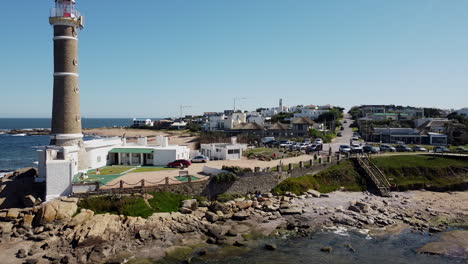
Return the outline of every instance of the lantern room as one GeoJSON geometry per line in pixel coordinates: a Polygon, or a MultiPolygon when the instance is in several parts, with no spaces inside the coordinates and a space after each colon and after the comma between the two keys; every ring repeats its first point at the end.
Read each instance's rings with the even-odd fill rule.
{"type": "Polygon", "coordinates": [[[73,19],[81,17],[79,13],[76,9],[75,4],[76,6],[76,1],[74,0],[55,0],[55,8],[53,8],[51,13],[51,17],[57,17],[71,18],[73,19]]]}

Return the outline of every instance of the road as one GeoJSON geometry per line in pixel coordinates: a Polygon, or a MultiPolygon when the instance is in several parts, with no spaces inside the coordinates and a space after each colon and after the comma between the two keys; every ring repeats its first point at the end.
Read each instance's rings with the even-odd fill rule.
{"type": "Polygon", "coordinates": [[[342,119],[342,124],[344,128],[345,129],[341,131],[342,133],[342,137],[337,137],[332,140],[332,143],[325,143],[324,146],[323,151],[329,151],[330,146],[332,149],[332,153],[334,153],[339,150],[339,146],[342,145],[349,145],[353,134],[352,128],[350,128],[350,125],[353,121],[350,116],[351,115],[345,114],[343,121],[342,119]],[[346,123],[343,122],[346,120],[346,123]]]}

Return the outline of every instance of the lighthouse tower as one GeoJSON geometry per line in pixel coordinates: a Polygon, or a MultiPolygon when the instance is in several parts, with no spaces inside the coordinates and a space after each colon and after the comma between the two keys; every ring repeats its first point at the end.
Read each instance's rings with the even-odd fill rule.
{"type": "Polygon", "coordinates": [[[38,150],[39,158],[38,170],[39,176],[37,181],[46,181],[46,201],[59,196],[68,195],[72,192],[72,181],[81,172],[88,170],[88,159],[83,140],[80,111],[79,92],[80,94],[78,68],[78,31],[83,28],[83,18],[77,10],[75,0],[55,0],[55,6],[51,10],[49,21],[53,27],[54,59],[54,72],[53,99],[51,133],[51,140],[50,145],[38,150]]]}
{"type": "Polygon", "coordinates": [[[53,39],[54,43],[54,79],[53,98],[52,121],[52,136],[51,145],[64,146],[70,146],[79,145],[83,137],[81,123],[79,95],[80,90],[79,85],[78,62],[78,30],[83,28],[83,18],[76,9],[76,0],[55,0],[55,8],[51,8],[51,15],[49,19],[50,24],[53,25],[54,35],[53,39]]]}

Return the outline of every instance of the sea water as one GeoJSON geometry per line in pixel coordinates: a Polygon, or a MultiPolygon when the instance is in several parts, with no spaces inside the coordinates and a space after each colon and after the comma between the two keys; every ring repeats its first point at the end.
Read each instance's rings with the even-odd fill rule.
{"type": "MultiPolygon", "coordinates": [[[[21,168],[30,167],[37,167],[37,148],[50,144],[50,136],[29,136],[25,134],[18,134],[14,135],[4,133],[5,131],[19,129],[27,129],[50,128],[51,121],[50,118],[0,118],[0,178],[7,172],[21,168]]],[[[133,120],[129,118],[83,118],[82,122],[84,128],[131,126],[133,120]]]]}
{"type": "MultiPolygon", "coordinates": [[[[307,264],[311,263],[330,264],[348,264],[352,263],[367,264],[446,264],[465,263],[464,260],[443,256],[423,254],[418,253],[417,249],[430,242],[437,240],[439,233],[433,236],[428,234],[414,233],[408,230],[400,234],[380,236],[369,239],[367,235],[354,232],[346,232],[345,236],[343,232],[319,232],[314,234],[309,237],[278,239],[268,239],[260,243],[258,247],[245,254],[230,257],[222,256],[218,257],[209,255],[209,259],[192,259],[191,263],[236,264],[249,264],[253,263],[264,264],[307,264]],[[277,249],[274,251],[265,250],[262,245],[266,243],[273,243],[277,245],[277,249]],[[326,246],[332,248],[332,252],[322,252],[321,248],[326,246]]],[[[171,263],[164,260],[156,263],[171,263]]]]}

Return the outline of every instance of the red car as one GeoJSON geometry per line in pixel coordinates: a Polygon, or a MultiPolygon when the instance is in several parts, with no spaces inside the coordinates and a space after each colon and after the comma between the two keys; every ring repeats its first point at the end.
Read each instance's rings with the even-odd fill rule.
{"type": "Polygon", "coordinates": [[[192,163],[191,161],[187,160],[176,160],[167,164],[167,167],[177,168],[178,167],[187,167],[191,165],[192,163]]]}

